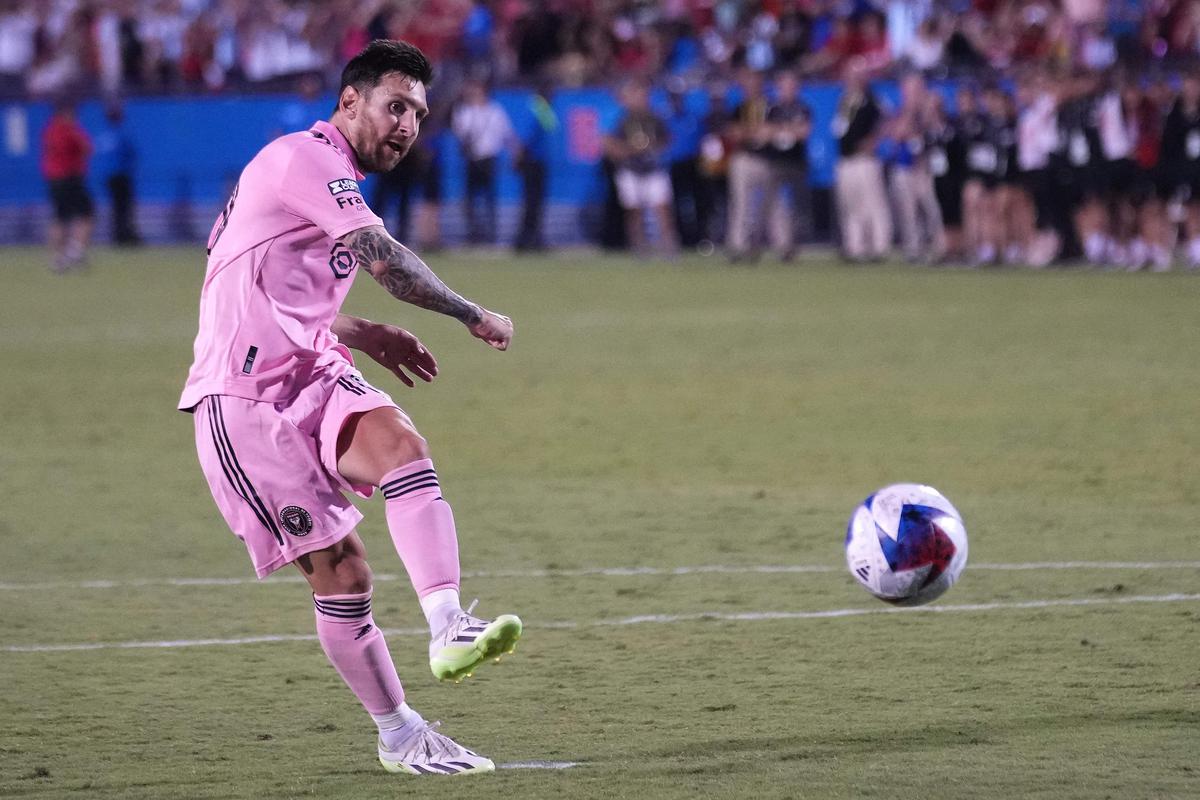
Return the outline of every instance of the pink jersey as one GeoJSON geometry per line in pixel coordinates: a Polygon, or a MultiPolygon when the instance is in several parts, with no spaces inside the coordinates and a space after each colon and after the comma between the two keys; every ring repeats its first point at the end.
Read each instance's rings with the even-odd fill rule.
{"type": "Polygon", "coordinates": [[[366,206],[357,181],[365,177],[358,171],[352,148],[334,125],[320,120],[309,131],[286,135],[268,144],[248,164],[209,237],[207,269],[200,300],[200,328],[194,344],[194,360],[178,407],[191,410],[205,395],[230,395],[251,400],[278,402],[290,399],[330,363],[352,360],[330,328],[352,284],[357,262],[354,255],[335,241],[351,231],[383,222],[366,206]]]}

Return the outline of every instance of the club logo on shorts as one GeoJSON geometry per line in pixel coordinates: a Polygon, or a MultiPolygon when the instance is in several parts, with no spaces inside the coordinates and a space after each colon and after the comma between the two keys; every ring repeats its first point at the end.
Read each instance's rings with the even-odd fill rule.
{"type": "Polygon", "coordinates": [[[361,193],[358,183],[352,179],[347,178],[332,181],[327,184],[330,193],[335,196],[342,193],[348,192],[361,193]]]}
{"type": "Polygon", "coordinates": [[[356,258],[352,252],[339,242],[335,244],[331,250],[331,255],[329,261],[329,265],[336,279],[343,279],[349,277],[356,264],[356,258]]]}
{"type": "Polygon", "coordinates": [[[291,505],[282,509],[279,514],[280,521],[287,532],[298,537],[306,536],[312,531],[313,525],[311,516],[308,511],[299,506],[291,505]]]}

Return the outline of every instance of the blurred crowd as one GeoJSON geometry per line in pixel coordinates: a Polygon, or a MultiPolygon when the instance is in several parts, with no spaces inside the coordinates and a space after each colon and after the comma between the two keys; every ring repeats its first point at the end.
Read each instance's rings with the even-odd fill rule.
{"type": "Polygon", "coordinates": [[[120,93],[285,89],[300,76],[315,77],[328,89],[345,61],[373,37],[402,38],[421,46],[443,73],[470,74],[501,84],[547,80],[560,87],[610,82],[613,76],[675,76],[696,82],[730,78],[740,65],[759,71],[789,69],[807,78],[837,77],[850,59],[862,59],[874,76],[907,66],[935,77],[1008,69],[1029,62],[1100,70],[1119,65],[1142,71],[1192,58],[1200,51],[1200,4],[1192,0],[662,0],[103,0],[0,0],[0,90],[44,96],[69,90],[120,93]]]}
{"type": "Polygon", "coordinates": [[[1186,71],[1176,83],[1163,79],[1144,81],[1118,73],[1033,67],[1009,85],[960,83],[950,101],[915,72],[901,78],[901,98],[897,108],[885,109],[861,76],[849,75],[835,124],[841,129],[835,190],[844,256],[855,261],[888,257],[895,242],[909,261],[965,263],[978,266],[998,263],[1042,267],[1056,260],[1084,260],[1091,265],[1132,270],[1168,270],[1181,255],[1190,269],[1200,268],[1200,71],[1186,71]]]}
{"type": "MultiPolygon", "coordinates": [[[[499,245],[497,174],[508,159],[522,181],[520,223],[511,244],[522,250],[541,249],[553,141],[563,130],[550,99],[558,86],[600,85],[616,92],[622,111],[604,133],[601,155],[608,193],[604,222],[590,232],[603,244],[670,256],[684,249],[726,253],[732,262],[752,262],[769,250],[785,262],[814,237],[815,219],[848,260],[875,260],[896,252],[913,261],[1044,265],[1061,258],[1131,269],[1168,269],[1180,255],[1195,268],[1200,262],[1200,0],[759,0],[668,0],[656,3],[627,0],[325,0],[0,0],[0,72],[11,91],[52,97],[271,88],[315,93],[335,86],[341,64],[374,37],[407,38],[432,56],[445,98],[404,165],[377,181],[372,206],[386,217],[396,207],[396,235],[427,249],[442,244],[442,174],[435,143],[452,136],[465,160],[464,237],[471,244],[499,245]],[[836,149],[832,190],[813,190],[809,146],[816,122],[801,90],[805,82],[830,80],[842,87],[828,135],[836,149]],[[528,124],[514,125],[490,89],[501,84],[528,86],[528,124]],[[897,79],[900,99],[889,103],[873,91],[880,77],[897,79]]],[[[58,221],[92,218],[82,181],[90,145],[60,134],[67,157],[47,172],[58,221]]],[[[125,145],[122,170],[107,176],[116,242],[137,243],[132,208],[134,157],[125,145]]],[[[105,137],[110,153],[127,141],[116,105],[105,137]]],[[[63,246],[62,262],[77,260],[78,247],[63,246]]],[[[75,241],[87,241],[91,227],[76,226],[75,241]]]]}

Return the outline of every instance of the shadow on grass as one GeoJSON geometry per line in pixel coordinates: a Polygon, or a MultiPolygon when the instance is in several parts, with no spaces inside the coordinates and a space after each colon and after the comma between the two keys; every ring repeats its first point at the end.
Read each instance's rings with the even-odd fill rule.
{"type": "MultiPolygon", "coordinates": [[[[749,762],[767,759],[779,762],[833,759],[847,755],[921,752],[1000,743],[1011,735],[1027,733],[1043,734],[1074,730],[1084,735],[1090,729],[1141,724],[1164,728],[1186,727],[1194,729],[1200,725],[1200,712],[1178,709],[1161,709],[1149,711],[1119,711],[1037,715],[990,724],[985,721],[952,723],[903,729],[892,726],[868,732],[831,732],[821,735],[810,733],[787,736],[743,736],[679,743],[650,752],[651,759],[680,762],[666,769],[683,773],[726,772],[743,762],[746,768],[753,768],[749,762]],[[709,763],[695,766],[697,760],[709,763]]],[[[630,760],[646,760],[646,753],[631,753],[630,760]]]]}

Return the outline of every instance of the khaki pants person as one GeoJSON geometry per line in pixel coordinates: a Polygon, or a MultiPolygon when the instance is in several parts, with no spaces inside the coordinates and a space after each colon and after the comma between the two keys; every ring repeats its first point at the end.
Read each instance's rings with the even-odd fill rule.
{"type": "Polygon", "coordinates": [[[873,155],[855,155],[839,159],[835,171],[835,183],[843,253],[852,260],[884,257],[890,247],[892,236],[892,222],[881,163],[873,155]]]}
{"type": "Polygon", "coordinates": [[[731,257],[742,256],[755,247],[760,221],[770,219],[774,201],[772,189],[772,165],[766,157],[738,151],[730,159],[728,172],[729,188],[729,223],[727,242],[731,257]],[[761,196],[763,205],[757,214],[753,207],[756,194],[761,196]]]}
{"type": "Polygon", "coordinates": [[[918,165],[893,167],[891,174],[891,189],[904,256],[912,261],[925,256],[933,260],[939,259],[945,252],[944,226],[931,175],[926,167],[918,165]]]}

